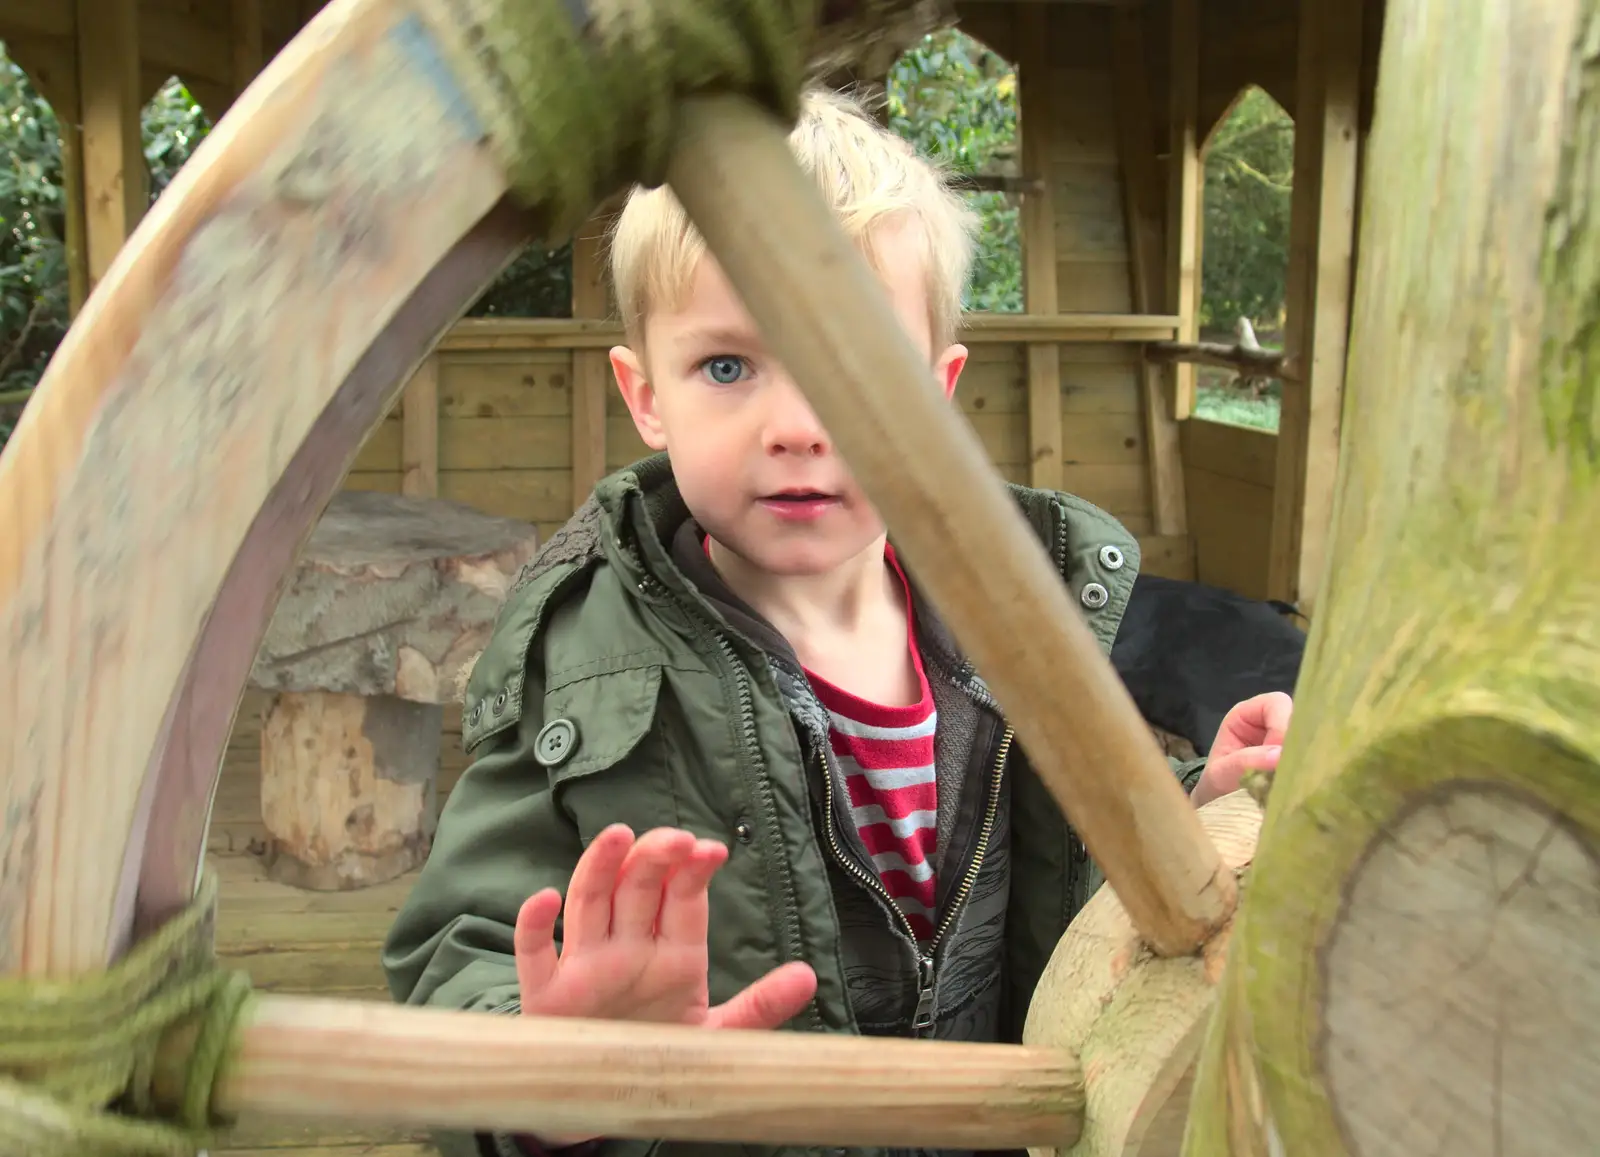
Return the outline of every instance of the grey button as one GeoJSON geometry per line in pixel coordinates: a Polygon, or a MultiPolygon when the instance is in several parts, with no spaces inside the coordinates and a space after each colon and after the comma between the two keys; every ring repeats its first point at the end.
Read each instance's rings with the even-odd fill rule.
{"type": "Polygon", "coordinates": [[[1107,588],[1097,582],[1090,582],[1083,588],[1080,597],[1081,601],[1085,607],[1094,610],[1100,609],[1106,605],[1109,599],[1107,588]]]}
{"type": "Polygon", "coordinates": [[[554,767],[566,761],[577,746],[578,733],[575,724],[566,718],[558,718],[547,723],[538,734],[535,741],[535,758],[543,767],[554,767]]]}
{"type": "Polygon", "coordinates": [[[1104,567],[1109,570],[1119,570],[1124,564],[1124,556],[1120,549],[1114,545],[1107,544],[1100,549],[1099,560],[1104,567]]]}

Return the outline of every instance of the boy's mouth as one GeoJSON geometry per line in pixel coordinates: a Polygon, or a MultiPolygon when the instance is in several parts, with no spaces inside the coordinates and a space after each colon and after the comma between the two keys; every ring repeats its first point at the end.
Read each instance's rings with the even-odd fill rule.
{"type": "Polygon", "coordinates": [[[761,506],[780,517],[795,519],[805,519],[818,517],[839,502],[838,495],[816,490],[797,488],[791,488],[761,496],[758,500],[761,506]]]}

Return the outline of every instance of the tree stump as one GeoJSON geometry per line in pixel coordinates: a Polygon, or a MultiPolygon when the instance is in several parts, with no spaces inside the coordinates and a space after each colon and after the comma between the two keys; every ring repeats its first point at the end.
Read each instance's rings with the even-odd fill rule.
{"type": "Polygon", "coordinates": [[[434,832],[444,703],[458,699],[513,578],[537,548],[535,527],[438,500],[349,491],[335,495],[299,557],[294,578],[280,601],[251,673],[251,685],[273,692],[261,726],[262,809],[268,840],[263,862],[271,879],[322,892],[358,888],[396,878],[425,860],[434,832]]]}

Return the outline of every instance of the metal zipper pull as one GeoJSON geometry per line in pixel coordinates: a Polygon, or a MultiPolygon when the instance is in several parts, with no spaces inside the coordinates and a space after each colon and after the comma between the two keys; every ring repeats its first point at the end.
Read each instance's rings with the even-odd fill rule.
{"type": "Polygon", "coordinates": [[[915,1033],[920,1036],[933,1025],[934,983],[934,961],[931,955],[920,955],[918,961],[918,1000],[913,1025],[915,1033]]]}

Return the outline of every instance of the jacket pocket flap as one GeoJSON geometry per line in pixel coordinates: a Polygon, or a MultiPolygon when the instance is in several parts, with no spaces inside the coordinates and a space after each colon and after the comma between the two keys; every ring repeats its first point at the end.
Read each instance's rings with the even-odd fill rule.
{"type": "Polygon", "coordinates": [[[610,767],[629,755],[650,730],[654,721],[662,680],[662,666],[654,663],[587,675],[547,690],[544,700],[545,723],[535,743],[536,758],[547,767],[554,784],[610,767]]]}

